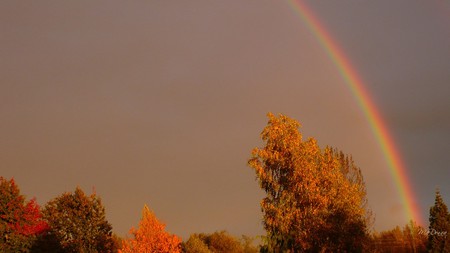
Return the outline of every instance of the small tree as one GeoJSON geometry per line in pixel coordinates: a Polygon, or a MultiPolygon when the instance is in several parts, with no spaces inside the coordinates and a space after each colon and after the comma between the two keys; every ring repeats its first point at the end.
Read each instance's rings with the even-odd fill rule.
{"type": "Polygon", "coordinates": [[[117,251],[112,235],[112,225],[106,220],[105,211],[100,198],[95,194],[88,196],[77,186],[74,193],[65,193],[58,197],[48,202],[43,212],[45,218],[48,222],[50,226],[50,231],[43,239],[42,247],[46,247],[46,249],[41,251],[61,252],[94,253],[107,253],[117,251]]]}
{"type": "Polygon", "coordinates": [[[122,240],[122,249],[118,251],[121,253],[152,253],[154,252],[177,253],[181,252],[181,239],[175,235],[171,235],[165,231],[165,225],[157,220],[157,219],[153,212],[145,205],[142,212],[142,217],[138,229],[131,228],[130,233],[133,237],[133,238],[122,240]]]}
{"type": "Polygon", "coordinates": [[[37,236],[43,233],[48,227],[46,222],[42,218],[39,207],[34,199],[26,202],[24,196],[20,194],[20,190],[13,179],[7,180],[0,176],[0,252],[29,252],[29,251],[37,236]]]}
{"type": "Polygon", "coordinates": [[[450,215],[447,207],[442,198],[439,190],[436,190],[435,204],[430,209],[430,213],[429,222],[430,222],[428,234],[428,250],[431,252],[450,252],[450,215]]]}
{"type": "Polygon", "coordinates": [[[199,233],[201,234],[192,234],[189,238],[183,245],[183,252],[186,253],[247,253],[254,253],[258,252],[258,247],[253,245],[253,238],[248,236],[243,235],[241,238],[234,237],[225,231],[218,231],[211,234],[199,233]]]}
{"type": "Polygon", "coordinates": [[[182,244],[182,248],[184,253],[213,253],[209,248],[207,244],[201,239],[205,237],[202,237],[198,234],[192,234],[186,242],[182,244]]]}
{"type": "Polygon", "coordinates": [[[221,231],[219,232],[215,232],[205,237],[204,240],[208,246],[211,251],[217,253],[226,253],[230,252],[237,253],[243,253],[243,248],[239,240],[225,231],[221,231]]]}

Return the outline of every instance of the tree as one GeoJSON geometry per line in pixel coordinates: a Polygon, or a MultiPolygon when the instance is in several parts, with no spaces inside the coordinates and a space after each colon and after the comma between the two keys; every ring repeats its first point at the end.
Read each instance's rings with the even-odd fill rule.
{"type": "Polygon", "coordinates": [[[130,233],[134,238],[126,239],[122,241],[122,249],[118,251],[121,253],[169,253],[176,253],[181,252],[181,240],[177,235],[172,235],[165,231],[165,225],[159,221],[157,219],[153,212],[145,205],[142,212],[142,217],[139,223],[139,228],[137,229],[131,228],[130,233]]]}
{"type": "Polygon", "coordinates": [[[450,252],[450,237],[448,233],[450,232],[450,215],[447,207],[443,200],[439,190],[436,190],[435,203],[430,209],[428,239],[428,248],[429,252],[450,252]]]}
{"type": "Polygon", "coordinates": [[[252,156],[247,163],[256,172],[256,176],[260,186],[268,195],[260,202],[263,213],[263,223],[267,232],[266,243],[261,250],[267,252],[328,252],[345,251],[358,252],[363,250],[364,243],[368,235],[367,230],[368,224],[365,186],[360,170],[356,168],[350,158],[329,147],[321,150],[315,139],[311,138],[306,141],[302,141],[302,136],[299,131],[300,123],[284,115],[275,116],[269,112],[268,119],[268,124],[261,133],[261,138],[265,143],[265,147],[253,149],[252,156]]]}
{"type": "Polygon", "coordinates": [[[244,253],[255,253],[259,252],[259,248],[258,247],[254,245],[254,242],[255,238],[250,236],[242,235],[241,240],[242,245],[244,253]]]}
{"type": "Polygon", "coordinates": [[[258,248],[253,245],[253,238],[243,235],[240,239],[235,237],[231,235],[225,231],[218,231],[211,234],[199,233],[201,234],[192,234],[186,242],[182,244],[183,252],[188,253],[250,253],[254,253],[258,252],[258,248]]]}
{"type": "Polygon", "coordinates": [[[218,253],[226,253],[230,252],[237,253],[241,253],[243,252],[243,248],[239,240],[225,231],[219,231],[209,235],[204,238],[205,243],[207,244],[209,249],[213,252],[218,253]]]}
{"type": "Polygon", "coordinates": [[[346,155],[341,151],[337,149],[332,149],[332,152],[335,158],[338,162],[340,170],[343,175],[350,183],[358,188],[357,190],[361,196],[360,206],[365,212],[364,216],[366,225],[368,230],[373,227],[374,220],[374,216],[371,209],[369,207],[365,183],[361,170],[355,163],[352,156],[346,155]]]}
{"type": "Polygon", "coordinates": [[[404,227],[403,231],[403,235],[405,239],[407,252],[415,252],[417,253],[426,252],[427,237],[425,233],[424,234],[425,229],[417,224],[412,220],[404,227]]]}
{"type": "Polygon", "coordinates": [[[78,186],[73,193],[65,193],[47,203],[43,212],[45,218],[50,226],[49,233],[45,236],[36,251],[91,253],[103,253],[116,252],[115,243],[112,236],[112,226],[106,219],[105,210],[100,198],[95,194],[87,196],[78,186]]]}
{"type": "MultiPolygon", "coordinates": [[[[319,232],[322,238],[326,238],[326,241],[321,241],[317,244],[319,248],[324,248],[324,245],[333,251],[358,251],[362,250],[366,251],[365,247],[369,244],[369,230],[372,226],[374,221],[373,215],[368,206],[365,184],[361,170],[355,163],[352,156],[347,155],[335,148],[326,147],[322,154],[326,157],[330,154],[331,158],[325,158],[331,160],[337,164],[338,171],[333,173],[340,173],[343,178],[336,181],[334,187],[341,189],[341,194],[356,194],[356,198],[344,200],[345,203],[328,216],[327,221],[328,225],[323,227],[323,230],[319,232]],[[360,214],[353,216],[354,210],[351,209],[356,207],[360,214]],[[342,180],[344,182],[342,186],[338,183],[342,180]]],[[[342,196],[338,194],[332,202],[338,202],[342,196]]]]}
{"type": "Polygon", "coordinates": [[[199,234],[192,234],[186,242],[182,244],[182,248],[184,253],[213,253],[202,239],[199,234]]]}
{"type": "Polygon", "coordinates": [[[26,202],[24,196],[20,194],[19,188],[13,179],[7,180],[0,176],[0,252],[29,252],[32,245],[38,236],[44,232],[48,227],[46,222],[42,218],[39,207],[34,199],[26,202]]]}

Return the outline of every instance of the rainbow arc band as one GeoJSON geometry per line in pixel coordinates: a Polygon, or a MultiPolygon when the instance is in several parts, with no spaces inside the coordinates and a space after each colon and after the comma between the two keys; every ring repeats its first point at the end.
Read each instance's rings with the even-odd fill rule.
{"type": "Polygon", "coordinates": [[[368,121],[385,158],[388,165],[390,174],[395,184],[404,209],[407,220],[412,220],[423,226],[423,220],[418,209],[415,199],[415,195],[412,189],[407,172],[401,157],[383,119],[368,93],[361,78],[359,76],[348,58],[338,46],[334,39],[316,17],[311,9],[302,0],[287,0],[291,8],[302,20],[315,37],[328,56],[334,64],[350,90],[368,121]]]}

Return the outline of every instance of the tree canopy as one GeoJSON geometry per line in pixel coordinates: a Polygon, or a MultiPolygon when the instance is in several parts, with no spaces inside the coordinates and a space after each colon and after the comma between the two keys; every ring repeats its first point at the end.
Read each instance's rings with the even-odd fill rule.
{"type": "Polygon", "coordinates": [[[118,251],[121,253],[156,253],[160,252],[171,253],[176,253],[181,252],[181,240],[177,235],[172,235],[165,231],[165,224],[159,222],[153,212],[145,205],[142,212],[142,217],[138,229],[131,228],[130,233],[133,237],[122,241],[122,249],[118,251]]]}
{"type": "Polygon", "coordinates": [[[44,216],[50,227],[50,232],[41,240],[45,241],[40,245],[40,251],[63,252],[92,253],[115,252],[116,250],[114,241],[112,237],[112,226],[106,219],[105,210],[100,198],[95,194],[87,196],[78,186],[73,193],[65,193],[48,202],[43,210],[44,216]]]}
{"type": "Polygon", "coordinates": [[[435,203],[430,209],[429,223],[428,240],[428,250],[431,252],[450,252],[450,235],[447,233],[450,233],[450,215],[447,207],[443,200],[439,190],[436,190],[435,203]]]}
{"type": "Polygon", "coordinates": [[[254,253],[258,252],[258,248],[253,245],[253,238],[246,236],[242,236],[242,238],[238,238],[231,235],[225,231],[218,231],[211,234],[199,233],[201,234],[192,234],[187,241],[182,244],[183,252],[188,253],[250,253],[254,253]]]}
{"type": "Polygon", "coordinates": [[[357,252],[363,250],[363,244],[367,238],[368,216],[365,186],[360,170],[355,166],[351,158],[336,150],[329,147],[321,149],[313,138],[304,141],[299,131],[300,123],[284,115],[275,116],[269,112],[267,126],[262,130],[261,137],[265,144],[262,148],[253,149],[251,157],[248,162],[249,166],[254,170],[260,186],[268,195],[260,202],[263,213],[263,223],[267,233],[266,244],[264,250],[268,252],[308,252],[331,251],[348,251],[357,252]]]}
{"type": "Polygon", "coordinates": [[[19,188],[13,179],[10,180],[0,177],[0,252],[29,252],[37,236],[45,232],[48,227],[47,223],[43,220],[39,207],[34,199],[27,202],[24,197],[20,192],[19,188]]]}

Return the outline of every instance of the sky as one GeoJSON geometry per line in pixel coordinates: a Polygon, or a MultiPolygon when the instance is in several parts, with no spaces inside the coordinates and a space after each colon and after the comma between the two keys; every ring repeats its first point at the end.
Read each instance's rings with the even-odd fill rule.
{"type": "MultiPolygon", "coordinates": [[[[0,2],[0,176],[15,179],[23,193],[29,198],[35,197],[40,205],[79,186],[87,193],[95,192],[101,197],[114,231],[121,236],[138,223],[144,203],[167,225],[167,230],[186,239],[192,233],[226,230],[233,234],[264,235],[259,202],[264,196],[257,183],[254,172],[246,165],[252,149],[263,144],[258,136],[266,124],[268,112],[285,114],[299,121],[304,138],[315,137],[322,147],[330,145],[352,155],[365,178],[370,208],[375,212],[375,227],[378,231],[406,224],[405,212],[385,158],[365,116],[336,67],[306,25],[288,2],[267,0],[225,1],[196,0],[192,1],[6,1],[0,2]]],[[[369,1],[344,0],[336,1],[304,1],[342,50],[360,77],[384,120],[405,163],[416,201],[425,220],[434,201],[435,190],[438,186],[445,201],[450,206],[450,98],[450,2],[441,0],[369,1]]]]}

